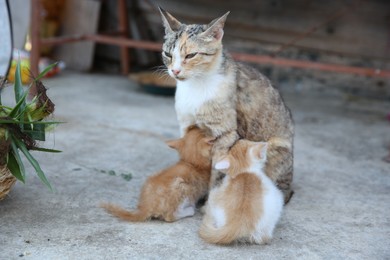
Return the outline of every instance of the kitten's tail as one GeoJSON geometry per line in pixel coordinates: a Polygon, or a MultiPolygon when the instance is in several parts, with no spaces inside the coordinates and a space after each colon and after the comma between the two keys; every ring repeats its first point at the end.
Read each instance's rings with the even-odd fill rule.
{"type": "Polygon", "coordinates": [[[223,245],[227,245],[239,239],[242,230],[238,227],[236,225],[226,224],[222,227],[218,229],[214,227],[212,223],[207,221],[203,221],[201,225],[199,232],[200,237],[209,243],[223,245]]]}
{"type": "Polygon", "coordinates": [[[142,222],[147,220],[151,217],[149,215],[137,209],[138,210],[132,211],[128,211],[123,208],[120,207],[112,204],[107,203],[103,203],[99,205],[109,213],[118,218],[126,221],[135,222],[142,222]]]}

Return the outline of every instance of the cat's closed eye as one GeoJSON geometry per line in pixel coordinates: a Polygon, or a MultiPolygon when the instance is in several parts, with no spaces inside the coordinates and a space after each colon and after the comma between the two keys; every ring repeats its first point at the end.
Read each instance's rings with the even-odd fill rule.
{"type": "Polygon", "coordinates": [[[167,57],[170,58],[172,58],[171,54],[167,52],[162,53],[167,57]]]}
{"type": "Polygon", "coordinates": [[[193,53],[187,54],[185,57],[185,59],[190,59],[194,57],[199,53],[195,52],[193,53]]]}

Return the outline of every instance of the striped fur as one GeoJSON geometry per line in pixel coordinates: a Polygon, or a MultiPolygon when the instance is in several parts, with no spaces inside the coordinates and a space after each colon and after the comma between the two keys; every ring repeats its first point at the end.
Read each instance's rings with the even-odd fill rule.
{"type": "MultiPolygon", "coordinates": [[[[213,148],[213,162],[226,155],[229,149],[240,137],[252,141],[268,141],[277,140],[268,148],[268,158],[265,168],[266,175],[272,179],[285,194],[285,199],[287,203],[292,194],[291,187],[293,172],[293,144],[294,128],[291,114],[277,90],[266,77],[253,68],[234,61],[224,49],[222,43],[223,29],[228,13],[206,25],[187,25],[180,22],[168,13],[163,10],[161,12],[166,32],[164,40],[162,57],[169,74],[177,80],[177,87],[175,99],[175,107],[182,134],[187,126],[195,124],[207,131],[209,135],[219,138],[213,148]]],[[[217,171],[213,171],[211,185],[213,186],[218,176],[217,171]]]]}

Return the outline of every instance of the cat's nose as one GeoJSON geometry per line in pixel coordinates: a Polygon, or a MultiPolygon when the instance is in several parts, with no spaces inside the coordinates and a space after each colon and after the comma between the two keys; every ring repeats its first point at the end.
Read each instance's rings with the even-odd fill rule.
{"type": "Polygon", "coordinates": [[[172,73],[176,76],[182,71],[180,70],[176,70],[172,69],[172,73]]]}

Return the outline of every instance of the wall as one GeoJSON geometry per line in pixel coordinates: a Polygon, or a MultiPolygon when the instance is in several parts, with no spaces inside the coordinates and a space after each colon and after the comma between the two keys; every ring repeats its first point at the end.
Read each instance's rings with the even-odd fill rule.
{"type": "MultiPolygon", "coordinates": [[[[259,54],[272,54],[276,51],[285,43],[296,37],[300,36],[314,26],[323,24],[315,32],[276,55],[282,57],[373,68],[384,69],[390,69],[390,0],[373,0],[369,1],[347,0],[342,1],[338,0],[319,1],[311,0],[248,0],[244,1],[234,0],[216,0],[212,1],[204,0],[159,0],[158,4],[185,23],[208,23],[213,19],[222,15],[227,11],[231,11],[225,27],[224,43],[228,50],[259,54]],[[326,24],[323,23],[333,17],[337,18],[326,24]]],[[[262,65],[256,65],[278,85],[293,87],[297,91],[303,91],[309,88],[316,88],[320,90],[341,89],[348,94],[390,98],[390,89],[389,80],[384,79],[307,70],[287,69],[262,65]],[[302,84],[305,78],[313,79],[311,84],[302,84]]],[[[163,30],[160,16],[154,3],[149,0],[140,0],[140,11],[146,18],[147,23],[143,26],[149,28],[152,36],[143,39],[162,41],[163,35],[163,30]]],[[[109,1],[102,13],[103,18],[107,23],[101,23],[102,28],[115,24],[115,1],[109,1]]],[[[97,53],[97,57],[108,57],[114,60],[118,58],[115,52],[107,52],[105,47],[101,46],[97,53]]]]}

